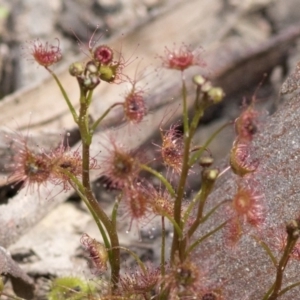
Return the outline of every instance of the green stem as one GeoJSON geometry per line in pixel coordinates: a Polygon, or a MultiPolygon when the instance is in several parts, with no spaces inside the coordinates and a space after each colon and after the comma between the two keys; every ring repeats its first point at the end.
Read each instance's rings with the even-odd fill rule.
{"type": "MultiPolygon", "coordinates": [[[[78,178],[65,169],[60,170],[67,175],[73,183],[74,188],[77,192],[80,197],[84,202],[87,206],[93,217],[101,234],[104,243],[106,248],[110,250],[111,246],[105,230],[104,229],[101,222],[93,208],[90,204],[87,198],[85,197],[84,192],[84,188],[82,184],[78,179],[78,178]]],[[[111,259],[111,253],[109,252],[108,254],[111,259]]]]}
{"type": "Polygon", "coordinates": [[[299,281],[295,283],[290,285],[283,289],[279,292],[278,297],[282,296],[282,295],[295,287],[300,285],[300,281],[299,281]]]}
{"type": "Polygon", "coordinates": [[[207,199],[214,185],[215,181],[206,181],[208,182],[203,181],[202,185],[201,193],[199,199],[199,204],[196,218],[192,225],[190,227],[188,231],[187,236],[186,238],[190,238],[197,229],[200,224],[202,223],[203,213],[204,207],[207,199]]]}
{"type": "Polygon", "coordinates": [[[187,207],[185,214],[184,212],[183,223],[185,224],[193,208],[196,204],[200,198],[202,191],[202,190],[201,188],[189,204],[188,209],[187,207]]]}
{"type": "Polygon", "coordinates": [[[120,202],[123,195],[123,193],[119,193],[121,194],[117,197],[117,200],[113,208],[112,213],[111,219],[112,221],[113,226],[116,227],[117,213],[119,205],[120,202]]]}
{"type": "Polygon", "coordinates": [[[292,233],[288,234],[287,241],[287,243],[283,254],[278,264],[277,269],[276,277],[273,290],[269,297],[266,299],[270,300],[274,300],[278,298],[282,286],[282,282],[285,269],[288,262],[290,258],[290,254],[294,248],[298,238],[299,237],[295,238],[292,233]]]}
{"type": "Polygon", "coordinates": [[[266,252],[267,254],[270,258],[274,266],[277,267],[278,263],[277,260],[273,254],[271,250],[267,244],[257,237],[255,236],[251,236],[257,241],[255,242],[259,243],[266,252]]]}
{"type": "MultiPolygon", "coordinates": [[[[184,224],[185,224],[193,209],[196,204],[200,198],[202,189],[200,189],[200,190],[190,203],[184,214],[183,220],[184,224]]],[[[210,210],[205,216],[201,218],[200,223],[200,224],[205,222],[220,206],[226,203],[231,202],[231,200],[223,200],[210,210]]]]}
{"type": "Polygon", "coordinates": [[[202,242],[206,239],[211,236],[215,233],[217,232],[225,226],[228,221],[228,220],[226,221],[221,224],[216,228],[208,233],[202,237],[196,240],[186,251],[186,255],[187,255],[196,247],[202,242]]]}
{"type": "Polygon", "coordinates": [[[84,193],[89,203],[96,215],[102,222],[110,238],[111,250],[109,250],[111,254],[110,264],[111,266],[111,282],[114,289],[116,289],[119,280],[120,264],[120,257],[119,242],[117,232],[115,227],[112,221],[108,217],[103,210],[99,205],[94,196],[91,189],[89,169],[90,165],[90,147],[92,136],[87,125],[88,113],[88,105],[84,101],[80,101],[81,105],[80,108],[79,123],[79,127],[81,135],[82,141],[82,184],[84,188],[84,193]]]}
{"type": "MultiPolygon", "coordinates": [[[[201,224],[203,223],[209,219],[211,215],[213,215],[218,208],[223,205],[229,202],[231,202],[231,200],[223,200],[210,210],[206,215],[201,218],[200,223],[201,224]]],[[[187,220],[188,214],[187,217],[185,216],[186,217],[184,221],[186,222],[187,220]]]]}
{"type": "Polygon", "coordinates": [[[192,166],[195,164],[195,163],[207,148],[210,144],[221,131],[227,127],[227,126],[232,124],[232,122],[229,122],[223,125],[214,132],[201,148],[194,153],[191,157],[189,161],[189,165],[192,166]]]}
{"type": "Polygon", "coordinates": [[[187,105],[187,91],[185,81],[184,75],[182,72],[182,91],[183,109],[183,117],[184,133],[188,133],[189,129],[189,121],[187,105]]]}
{"type": "MultiPolygon", "coordinates": [[[[181,231],[183,228],[183,223],[181,219],[182,202],[185,190],[185,186],[190,166],[189,163],[190,148],[192,139],[194,134],[196,130],[200,119],[203,115],[204,107],[200,106],[196,112],[189,127],[188,124],[188,114],[186,106],[186,88],[184,78],[183,81],[182,91],[183,99],[183,113],[184,135],[184,149],[183,156],[182,169],[177,191],[177,195],[175,200],[174,211],[174,219],[176,223],[180,225],[181,231]]],[[[178,250],[180,260],[182,261],[184,257],[185,247],[186,246],[179,237],[174,228],[174,234],[172,242],[171,253],[170,257],[172,262],[174,262],[175,254],[178,250]]]]}
{"type": "Polygon", "coordinates": [[[110,238],[111,244],[111,258],[110,262],[111,268],[111,281],[112,285],[116,288],[119,280],[120,262],[120,257],[119,242],[117,232],[115,227],[112,222],[105,213],[99,205],[96,200],[91,190],[90,184],[89,169],[89,145],[82,143],[83,158],[83,169],[82,180],[85,191],[86,198],[88,199],[90,205],[97,216],[101,221],[105,227],[110,238]]]}
{"type": "Polygon", "coordinates": [[[46,67],[47,70],[52,76],[56,82],[66,102],[71,113],[76,124],[78,124],[78,117],[77,113],[70,100],[66,92],[58,78],[54,72],[50,69],[46,67]]]}
{"type": "Polygon", "coordinates": [[[134,258],[140,267],[144,274],[147,274],[147,270],[144,264],[141,260],[137,254],[125,247],[119,246],[118,248],[127,252],[134,258]]]}
{"type": "Polygon", "coordinates": [[[164,216],[161,217],[162,230],[162,234],[161,249],[161,265],[160,267],[161,271],[161,275],[164,276],[165,276],[165,242],[166,234],[165,223],[164,216]]]}
{"type": "Polygon", "coordinates": [[[179,237],[181,238],[183,237],[183,233],[181,228],[180,227],[175,221],[172,217],[173,216],[169,215],[165,210],[162,214],[162,216],[167,218],[174,227],[175,230],[179,237]]]}
{"type": "Polygon", "coordinates": [[[202,218],[200,222],[200,224],[204,223],[206,221],[210,218],[210,216],[214,214],[214,213],[218,208],[224,204],[231,202],[233,201],[231,200],[224,200],[218,204],[214,207],[204,216],[202,218]]]}
{"type": "Polygon", "coordinates": [[[113,108],[119,105],[122,105],[123,107],[123,103],[116,102],[118,103],[115,103],[108,108],[94,123],[91,127],[91,132],[94,132],[103,119],[106,117],[113,108]]]}
{"type": "Polygon", "coordinates": [[[263,300],[268,300],[270,295],[272,292],[274,288],[274,282],[273,285],[272,285],[264,296],[263,300]]]}
{"type": "Polygon", "coordinates": [[[89,122],[88,110],[89,106],[86,102],[86,92],[82,89],[81,88],[80,99],[80,112],[78,124],[81,136],[83,143],[89,146],[91,145],[93,133],[90,131],[89,122]]]}
{"type": "Polygon", "coordinates": [[[92,89],[93,90],[89,90],[87,94],[86,101],[86,102],[88,106],[91,104],[93,93],[94,90],[92,89]]]}
{"type": "Polygon", "coordinates": [[[166,178],[160,173],[148,166],[144,164],[140,164],[140,168],[150,173],[160,180],[165,186],[167,189],[170,195],[174,198],[175,198],[176,194],[172,186],[166,178]]]}

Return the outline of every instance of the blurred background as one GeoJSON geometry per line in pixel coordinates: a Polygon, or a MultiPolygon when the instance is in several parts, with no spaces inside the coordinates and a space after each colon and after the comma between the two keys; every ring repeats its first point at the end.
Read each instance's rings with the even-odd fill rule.
{"type": "MultiPolygon", "coordinates": [[[[201,70],[193,69],[186,74],[188,81],[199,72],[224,89],[226,96],[223,102],[206,113],[196,135],[195,144],[201,144],[218,128],[227,122],[231,122],[240,114],[243,104],[253,102],[262,111],[261,131],[267,115],[273,114],[285,99],[279,93],[281,85],[294,70],[299,59],[300,15],[299,0],[74,0],[0,0],[0,187],[0,245],[9,248],[14,258],[24,270],[35,278],[35,285],[44,287],[43,280],[71,272],[87,275],[89,271],[79,241],[82,232],[97,233],[92,221],[76,196],[71,193],[54,192],[54,200],[46,200],[50,190],[42,191],[38,196],[15,189],[7,181],[8,175],[5,167],[11,156],[11,145],[13,138],[7,141],[7,132],[19,130],[27,137],[29,132],[35,146],[45,149],[57,146],[67,133],[72,147],[77,148],[80,138],[58,88],[45,70],[34,62],[30,55],[30,42],[37,39],[56,45],[58,38],[64,59],[52,68],[58,75],[74,103],[78,100],[78,89],[76,81],[68,73],[68,67],[71,62],[88,58],[87,45],[95,31],[94,41],[111,45],[127,57],[143,61],[140,65],[135,62],[125,68],[133,77],[137,70],[147,70],[139,81],[146,92],[149,115],[139,128],[117,126],[122,116],[120,111],[113,112],[95,137],[94,155],[104,152],[108,132],[118,136],[123,144],[132,149],[141,147],[154,159],[158,154],[156,144],[160,144],[158,128],[164,118],[171,123],[179,120],[178,109],[180,102],[180,75],[171,71],[163,71],[158,57],[163,56],[165,47],[172,49],[182,43],[201,50],[207,66],[201,70]]],[[[160,233],[157,226],[152,224],[134,229],[132,234],[126,234],[130,220],[120,220],[121,244],[135,249],[143,259],[155,262],[159,256],[160,233]]],[[[115,86],[101,83],[96,91],[90,117],[97,117],[113,103],[121,99],[128,86],[115,86]]],[[[210,146],[216,164],[222,168],[228,165],[226,157],[234,139],[233,126],[229,126],[210,146]]],[[[106,190],[98,174],[93,174],[94,188],[100,203],[110,209],[115,195],[106,190]]],[[[197,169],[190,177],[187,199],[201,185],[197,169]]],[[[193,86],[189,82],[190,99],[194,99],[193,86]]],[[[167,172],[163,166],[156,165],[158,171],[167,172]]],[[[129,257],[124,257],[129,266],[131,262],[129,257]]],[[[42,292],[36,299],[44,299],[42,292]]],[[[188,106],[193,110],[193,101],[188,106]]],[[[164,128],[168,128],[169,124],[163,124],[164,128]]]]}

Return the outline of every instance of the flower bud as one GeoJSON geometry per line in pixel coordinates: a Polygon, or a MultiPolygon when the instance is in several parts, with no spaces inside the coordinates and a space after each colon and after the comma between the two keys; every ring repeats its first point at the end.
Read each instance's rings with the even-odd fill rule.
{"type": "Polygon", "coordinates": [[[208,95],[215,105],[216,104],[218,103],[221,102],[224,97],[225,94],[224,93],[222,89],[217,87],[215,87],[211,88],[208,92],[208,95]]]}
{"type": "Polygon", "coordinates": [[[87,63],[86,67],[86,71],[92,74],[96,74],[98,73],[98,69],[94,62],[92,61],[91,61],[87,63]]]}
{"type": "Polygon", "coordinates": [[[201,91],[205,93],[209,93],[209,92],[213,87],[211,82],[207,80],[202,86],[201,89],[201,91]]]}
{"type": "Polygon", "coordinates": [[[59,41],[57,38],[57,45],[52,45],[47,43],[49,42],[43,43],[39,40],[37,40],[30,42],[30,53],[36,62],[42,66],[47,67],[48,67],[56,63],[61,60],[62,56],[62,54],[59,41]]]}
{"type": "Polygon", "coordinates": [[[200,158],[199,161],[199,165],[204,168],[210,167],[213,163],[214,161],[212,157],[206,156],[204,156],[200,158]]]}
{"type": "Polygon", "coordinates": [[[69,67],[69,72],[71,76],[75,76],[75,77],[79,76],[83,73],[84,69],[83,64],[79,62],[74,62],[76,63],[72,63],[69,67]]]}
{"type": "Polygon", "coordinates": [[[91,90],[95,88],[100,82],[100,80],[97,75],[93,74],[88,75],[90,76],[85,77],[83,81],[83,85],[86,89],[91,90]]]}
{"type": "Polygon", "coordinates": [[[294,231],[293,234],[293,239],[298,239],[300,235],[300,233],[299,229],[298,229],[294,231]]]}
{"type": "Polygon", "coordinates": [[[296,237],[294,238],[298,238],[299,236],[299,223],[295,220],[293,220],[289,222],[286,226],[286,230],[288,234],[289,235],[293,237],[294,237],[296,233],[296,237]]]}
{"type": "Polygon", "coordinates": [[[203,171],[202,175],[204,180],[206,181],[210,181],[214,182],[217,178],[219,174],[219,171],[216,169],[210,169],[212,170],[207,170],[203,171]]]}
{"type": "Polygon", "coordinates": [[[109,47],[105,45],[101,45],[97,47],[96,47],[93,54],[94,54],[94,57],[95,61],[96,61],[103,65],[106,65],[112,62],[113,58],[113,50],[109,47]]]}
{"type": "Polygon", "coordinates": [[[112,65],[110,66],[101,66],[99,72],[100,70],[100,79],[109,83],[114,81],[114,79],[115,79],[118,66],[116,65],[112,65]]]}
{"type": "Polygon", "coordinates": [[[193,78],[193,82],[197,85],[202,86],[206,81],[206,79],[201,75],[195,75],[193,78]]]}

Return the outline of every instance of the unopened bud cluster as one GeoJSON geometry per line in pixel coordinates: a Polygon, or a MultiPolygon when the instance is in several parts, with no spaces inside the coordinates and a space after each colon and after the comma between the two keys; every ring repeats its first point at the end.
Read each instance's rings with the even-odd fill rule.
{"type": "Polygon", "coordinates": [[[92,50],[91,51],[92,59],[85,64],[78,62],[71,64],[69,68],[69,72],[71,75],[76,77],[79,83],[83,88],[87,90],[91,90],[95,88],[99,84],[101,80],[111,83],[117,78],[121,69],[122,65],[121,61],[113,61],[114,54],[113,50],[109,47],[105,45],[101,45],[92,50]]]}
{"type": "Polygon", "coordinates": [[[211,81],[207,80],[206,78],[201,75],[195,75],[193,79],[194,83],[199,87],[201,91],[204,95],[203,100],[204,101],[211,105],[213,104],[217,104],[222,101],[225,95],[223,90],[219,87],[214,87],[211,81]]]}

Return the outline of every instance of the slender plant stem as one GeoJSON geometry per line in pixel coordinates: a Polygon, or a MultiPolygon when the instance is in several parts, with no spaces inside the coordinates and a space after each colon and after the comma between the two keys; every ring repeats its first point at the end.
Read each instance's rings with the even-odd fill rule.
{"type": "MultiPolygon", "coordinates": [[[[84,194],[84,188],[82,184],[78,179],[78,178],[65,169],[60,170],[67,175],[70,179],[75,190],[76,190],[80,197],[84,202],[86,204],[94,219],[100,232],[104,242],[106,248],[110,250],[111,246],[105,230],[104,229],[101,222],[93,208],[84,194]]],[[[108,253],[109,257],[111,257],[111,253],[109,251],[108,253]]]]}
{"type": "Polygon", "coordinates": [[[144,264],[141,260],[138,255],[129,249],[125,247],[119,246],[118,248],[127,252],[134,258],[140,267],[144,274],[147,274],[147,270],[144,264]]]}
{"type": "Polygon", "coordinates": [[[176,193],[172,186],[166,178],[160,173],[148,166],[144,164],[140,164],[140,168],[150,173],[160,180],[165,186],[172,197],[175,198],[176,194],[176,193]]]}
{"type": "Polygon", "coordinates": [[[199,204],[196,218],[192,225],[190,227],[188,231],[187,238],[190,238],[197,229],[200,224],[202,223],[203,213],[204,207],[207,199],[214,185],[214,182],[208,182],[207,184],[203,183],[202,190],[200,196],[199,204]]]}
{"type": "Polygon", "coordinates": [[[293,249],[294,248],[297,241],[297,238],[293,238],[291,234],[289,234],[287,239],[287,243],[283,254],[278,264],[277,268],[277,272],[273,290],[269,297],[266,299],[270,300],[274,300],[278,298],[282,285],[283,276],[285,269],[290,257],[290,254],[293,249]]]}
{"type": "Polygon", "coordinates": [[[122,105],[123,106],[124,104],[119,102],[117,103],[115,103],[110,106],[101,116],[97,119],[91,127],[91,132],[94,132],[101,122],[109,113],[114,107],[122,105]]]}
{"type": "Polygon", "coordinates": [[[298,282],[295,283],[290,285],[283,289],[278,293],[278,297],[282,296],[282,295],[295,287],[299,286],[300,284],[299,280],[298,282]]]}
{"type": "Polygon", "coordinates": [[[123,193],[119,193],[121,194],[117,197],[117,200],[113,208],[112,213],[111,219],[114,227],[116,227],[117,215],[117,213],[120,201],[123,195],[123,193]]]}
{"type": "Polygon", "coordinates": [[[78,124],[78,117],[77,113],[70,100],[67,94],[60,81],[56,75],[51,69],[47,68],[46,68],[47,70],[52,76],[56,82],[66,102],[71,113],[76,124],[78,124]]]}
{"type": "MultiPolygon", "coordinates": [[[[203,114],[204,107],[200,106],[196,112],[189,127],[188,124],[188,113],[186,109],[186,103],[187,99],[185,82],[183,77],[182,82],[183,110],[184,137],[184,147],[182,167],[181,174],[178,186],[177,193],[174,206],[174,219],[177,224],[179,224],[181,229],[183,229],[183,223],[181,217],[182,204],[188,172],[190,167],[189,162],[190,148],[192,139],[198,125],[199,121],[203,114]]],[[[180,260],[182,261],[184,257],[185,248],[186,244],[181,241],[179,237],[174,228],[174,234],[172,242],[171,253],[170,257],[172,262],[174,262],[175,254],[178,250],[180,260]]]]}
{"type": "MultiPolygon", "coordinates": [[[[105,213],[96,200],[91,190],[89,170],[90,164],[90,146],[92,139],[87,122],[88,116],[88,105],[81,100],[80,112],[79,119],[79,127],[81,135],[82,141],[82,182],[84,189],[84,194],[93,210],[97,216],[103,224],[110,238],[111,246],[111,257],[110,263],[111,267],[111,282],[114,289],[116,289],[119,280],[120,264],[120,255],[119,242],[117,232],[115,227],[112,222],[105,213]]],[[[83,98],[83,92],[80,97],[83,98]]]]}
{"type": "Polygon", "coordinates": [[[86,97],[86,102],[88,106],[91,104],[93,93],[94,90],[89,90],[86,97]]]}
{"type": "Polygon", "coordinates": [[[270,295],[272,292],[274,288],[274,282],[272,285],[264,296],[263,299],[264,300],[268,300],[270,295]]]}
{"type": "Polygon", "coordinates": [[[252,235],[252,236],[256,241],[257,242],[259,243],[266,252],[267,254],[270,258],[274,266],[277,267],[278,263],[276,258],[273,254],[271,250],[268,245],[259,238],[259,237],[252,235]]]}
{"type": "Polygon", "coordinates": [[[184,133],[188,133],[189,129],[189,121],[187,105],[187,91],[185,81],[184,74],[182,71],[182,90],[183,108],[183,117],[184,133]]]}
{"type": "Polygon", "coordinates": [[[228,126],[232,124],[233,123],[229,122],[223,125],[214,132],[200,149],[195,152],[191,157],[189,161],[189,165],[191,166],[195,165],[194,164],[199,158],[207,148],[211,142],[215,139],[218,134],[228,126]]]}
{"type": "MultiPolygon", "coordinates": [[[[191,140],[190,130],[188,130],[188,126],[184,124],[186,124],[188,120],[187,112],[183,113],[184,133],[184,147],[183,160],[181,174],[178,186],[177,193],[174,206],[174,219],[177,224],[182,228],[181,212],[182,206],[182,202],[184,194],[185,189],[185,185],[188,173],[189,168],[188,164],[189,156],[189,152],[191,140]]],[[[180,260],[184,259],[183,258],[183,250],[180,246],[180,238],[174,227],[174,234],[172,242],[171,253],[171,257],[170,255],[171,262],[174,262],[175,255],[178,250],[180,260]]],[[[183,91],[183,98],[184,96],[183,103],[187,102],[186,101],[186,95],[183,91]]],[[[185,85],[183,81],[183,89],[185,89],[185,85]]],[[[185,104],[184,107],[185,109],[185,104]]]]}
{"type": "Polygon", "coordinates": [[[217,232],[225,226],[228,221],[228,220],[224,222],[217,227],[213,230],[209,232],[205,235],[202,237],[198,239],[190,246],[189,247],[186,251],[186,255],[187,255],[196,247],[202,242],[206,239],[211,236],[215,233],[217,232]]]}
{"type": "Polygon", "coordinates": [[[209,211],[206,215],[201,218],[200,224],[204,223],[205,221],[209,219],[212,214],[221,206],[227,203],[231,202],[231,200],[225,200],[219,203],[209,211]]]}
{"type": "Polygon", "coordinates": [[[164,276],[165,274],[165,242],[166,234],[165,223],[164,216],[162,216],[161,219],[162,229],[162,233],[161,250],[161,267],[160,265],[161,275],[164,276]]]}
{"type": "Polygon", "coordinates": [[[85,145],[83,142],[82,146],[83,150],[83,173],[82,177],[83,185],[85,189],[85,194],[91,206],[95,212],[97,216],[101,221],[104,225],[110,238],[111,244],[111,253],[112,257],[110,262],[111,266],[111,282],[115,288],[119,280],[120,262],[120,257],[119,242],[117,233],[111,221],[99,205],[96,200],[91,190],[90,184],[89,171],[89,145],[85,145]]]}
{"type": "Polygon", "coordinates": [[[202,190],[201,188],[198,192],[189,204],[189,205],[184,214],[183,220],[184,224],[185,224],[192,210],[200,198],[202,191],[202,190]]]}

